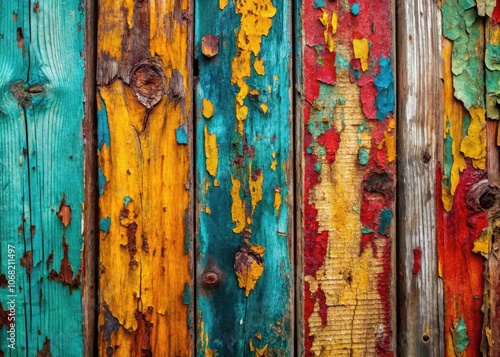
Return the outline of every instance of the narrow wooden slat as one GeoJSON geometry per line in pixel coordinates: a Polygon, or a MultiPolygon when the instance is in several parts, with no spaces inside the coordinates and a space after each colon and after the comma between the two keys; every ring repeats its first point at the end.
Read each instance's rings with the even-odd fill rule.
{"type": "Polygon", "coordinates": [[[97,40],[97,1],[85,1],[85,8],[86,19],[84,28],[85,40],[85,72],[84,89],[85,99],[85,120],[83,130],[85,141],[85,166],[84,170],[85,194],[83,217],[84,256],[82,263],[82,288],[84,356],[96,356],[97,348],[98,281],[99,247],[98,208],[99,201],[97,177],[97,119],[96,96],[96,62],[97,40]]]}
{"type": "Polygon", "coordinates": [[[500,91],[499,83],[500,77],[500,69],[497,64],[500,47],[500,26],[498,17],[500,13],[500,1],[498,1],[495,10],[486,18],[485,53],[486,106],[487,166],[487,183],[485,182],[475,195],[476,206],[488,213],[489,225],[488,229],[484,230],[481,238],[475,243],[483,243],[483,248],[481,252],[488,259],[486,263],[484,301],[482,309],[484,315],[483,332],[481,350],[484,356],[495,356],[500,354],[500,326],[498,322],[500,318],[500,261],[497,250],[500,234],[500,154],[498,138],[499,101],[500,91]]]}
{"type": "Polygon", "coordinates": [[[388,0],[347,2],[309,1],[302,2],[302,67],[304,82],[303,104],[304,158],[304,232],[305,354],[340,356],[365,355],[393,356],[395,352],[394,258],[395,246],[395,192],[396,170],[394,76],[393,66],[392,31],[394,2],[388,0]]]}
{"type": "MultiPolygon", "coordinates": [[[[16,240],[16,260],[20,265],[17,271],[17,284],[19,300],[16,304],[19,308],[16,325],[19,329],[16,349],[32,355],[42,352],[56,355],[79,356],[83,353],[81,275],[82,247],[82,206],[84,198],[83,167],[84,152],[82,130],[84,111],[83,79],[84,75],[83,40],[84,13],[79,1],[63,1],[53,0],[42,3],[23,4],[22,8],[10,8],[12,18],[2,15],[2,22],[11,20],[17,24],[7,26],[3,39],[13,41],[5,47],[13,56],[11,60],[19,59],[19,50],[25,59],[19,63],[23,66],[15,69],[7,63],[7,82],[4,86],[4,94],[7,99],[7,126],[16,121],[18,132],[2,129],[2,134],[17,138],[17,143],[2,140],[2,145],[13,144],[4,150],[13,154],[5,157],[7,166],[12,168],[12,177],[7,170],[6,181],[17,181],[8,192],[14,194],[1,204],[19,205],[11,199],[23,201],[24,213],[14,209],[14,214],[18,217],[6,222],[6,228],[14,224],[18,227],[17,237],[6,233],[4,243],[10,244],[9,239],[16,240]],[[18,177],[19,169],[14,169],[12,165],[23,166],[23,177],[18,177]],[[9,89],[17,102],[17,111],[8,94],[9,89]],[[18,52],[12,52],[12,46],[15,42],[18,52]]],[[[18,351],[8,350],[18,356],[18,351]]]]}
{"type": "Polygon", "coordinates": [[[1,2],[0,7],[0,66],[0,167],[2,171],[0,178],[0,294],[0,338],[2,342],[0,346],[0,354],[7,356],[17,356],[17,351],[22,348],[27,349],[28,331],[26,331],[29,305],[29,284],[26,272],[20,264],[20,259],[26,248],[25,243],[29,243],[30,238],[29,227],[29,201],[26,200],[29,196],[26,136],[26,116],[22,106],[17,101],[15,94],[11,89],[13,84],[26,82],[28,78],[28,59],[24,42],[29,43],[30,35],[27,8],[16,2],[1,2]],[[8,311],[12,307],[8,305],[10,299],[9,295],[16,295],[15,314],[16,321],[8,321],[8,311]],[[15,284],[9,285],[7,281],[12,279],[12,264],[15,268],[15,284]],[[14,328],[15,332],[13,340],[7,340],[10,334],[11,323],[15,324],[14,328]],[[14,257],[9,254],[9,244],[14,246],[14,257]],[[21,32],[24,38],[18,37],[21,32]],[[21,291],[18,287],[25,287],[21,291]]]}
{"type": "Polygon", "coordinates": [[[196,18],[195,55],[199,65],[199,82],[196,89],[197,103],[196,119],[197,221],[197,356],[293,355],[293,279],[293,192],[291,139],[293,132],[291,125],[291,6],[288,0],[239,0],[235,1],[209,0],[196,3],[196,18]]]}
{"type": "Polygon", "coordinates": [[[436,169],[439,158],[439,149],[442,111],[442,100],[441,13],[435,0],[399,2],[398,23],[398,131],[398,240],[399,244],[398,275],[398,310],[400,314],[398,337],[399,353],[403,356],[442,356],[444,350],[443,325],[443,287],[438,274],[436,216],[436,169]]]}
{"type": "Polygon", "coordinates": [[[192,232],[191,194],[192,190],[191,155],[192,76],[191,61],[192,5],[190,1],[122,1],[107,0],[99,2],[97,83],[100,219],[99,355],[106,356],[191,356],[193,351],[192,274],[191,256],[192,232]]]}
{"type": "Polygon", "coordinates": [[[438,172],[438,185],[442,186],[437,198],[438,224],[439,272],[443,279],[444,297],[444,328],[445,356],[461,355],[474,356],[479,354],[482,336],[483,316],[482,311],[484,283],[484,258],[479,254],[481,249],[475,241],[480,239],[483,229],[488,226],[487,216],[475,202],[475,195],[486,180],[486,139],[484,63],[484,20],[478,16],[478,9],[466,1],[456,1],[446,0],[442,2],[443,40],[443,100],[444,104],[442,130],[443,135],[441,143],[443,154],[438,172]]]}

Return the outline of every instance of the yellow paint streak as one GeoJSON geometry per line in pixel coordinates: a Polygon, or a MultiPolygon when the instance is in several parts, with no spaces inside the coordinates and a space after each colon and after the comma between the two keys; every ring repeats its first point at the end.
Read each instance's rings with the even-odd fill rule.
{"type": "Polygon", "coordinates": [[[492,236],[493,232],[491,228],[485,228],[482,232],[481,236],[478,239],[473,242],[473,247],[472,251],[475,253],[481,254],[482,255],[487,259],[490,252],[490,243],[492,240],[492,236]]]}
{"type": "MultiPolygon", "coordinates": [[[[243,136],[244,122],[248,115],[248,107],[244,105],[244,101],[249,91],[248,84],[244,81],[251,75],[251,57],[252,53],[256,58],[260,55],[261,47],[262,37],[267,36],[272,25],[272,18],[276,13],[276,9],[270,0],[250,0],[246,1],[236,1],[236,13],[241,15],[241,26],[237,36],[237,42],[238,52],[232,61],[232,71],[231,84],[236,84],[240,89],[235,99],[236,105],[237,132],[243,136]]],[[[254,62],[254,68],[258,74],[264,74],[265,72],[263,63],[256,59],[254,62]]]]}
{"type": "Polygon", "coordinates": [[[241,233],[246,226],[246,222],[245,203],[240,196],[241,186],[239,179],[235,178],[231,175],[231,184],[232,182],[231,191],[232,202],[231,211],[232,219],[235,224],[233,231],[235,233],[241,233]]]}
{"type": "Polygon", "coordinates": [[[338,26],[338,16],[336,12],[332,12],[331,24],[332,28],[332,33],[333,35],[336,34],[338,26]]]}
{"type": "Polygon", "coordinates": [[[264,180],[264,176],[262,171],[261,170],[260,174],[255,177],[255,181],[252,177],[252,166],[250,163],[249,168],[249,175],[248,182],[251,196],[252,212],[252,216],[255,212],[255,210],[258,203],[262,200],[263,194],[262,185],[264,180]]]}
{"type": "Polygon", "coordinates": [[[275,190],[274,203],[274,207],[276,211],[276,213],[279,217],[279,212],[282,202],[282,198],[281,193],[279,190],[275,190]]]}
{"type": "Polygon", "coordinates": [[[268,110],[268,105],[265,103],[261,103],[260,108],[264,114],[266,114],[268,110]]]}
{"type": "Polygon", "coordinates": [[[451,178],[450,176],[451,186],[449,189],[442,185],[442,198],[444,209],[450,211],[453,204],[453,195],[459,182],[461,172],[466,169],[466,164],[464,156],[460,151],[461,144],[463,136],[463,108],[461,104],[454,96],[453,80],[451,64],[451,58],[452,42],[444,38],[443,41],[443,60],[444,64],[443,73],[443,101],[444,107],[443,140],[449,135],[452,140],[452,150],[453,162],[451,168],[451,178]]]}
{"type": "Polygon", "coordinates": [[[209,174],[213,177],[217,176],[218,162],[218,149],[216,141],[216,134],[210,134],[206,125],[204,128],[204,142],[206,162],[206,169],[209,174]]]}
{"type": "Polygon", "coordinates": [[[260,349],[256,349],[255,357],[268,357],[268,344],[265,345],[265,346],[260,349]]]}
{"type": "MultiPolygon", "coordinates": [[[[377,331],[383,323],[384,316],[377,286],[378,275],[383,272],[382,260],[375,255],[372,247],[368,247],[360,254],[361,229],[359,205],[361,201],[361,187],[366,168],[357,164],[358,138],[363,141],[359,144],[369,148],[371,137],[358,137],[357,128],[364,118],[359,100],[360,90],[356,83],[350,83],[348,69],[340,69],[337,78],[337,87],[346,99],[345,105],[335,107],[334,126],[338,128],[344,128],[340,135],[340,144],[334,163],[328,163],[325,159],[319,161],[321,165],[321,181],[312,190],[310,199],[317,209],[318,231],[328,231],[328,245],[324,265],[317,271],[316,276],[304,276],[313,294],[320,285],[326,296],[326,303],[328,307],[327,324],[323,326],[319,310],[319,303],[315,306],[309,321],[310,334],[314,339],[311,350],[315,355],[330,356],[376,356],[377,331]],[[342,115],[345,125],[341,125],[342,115]]],[[[389,243],[384,239],[374,241],[378,251],[383,251],[389,243]]],[[[346,57],[347,49],[339,44],[339,52],[346,57]]],[[[382,199],[374,196],[373,200],[382,199]]]]}
{"type": "MultiPolygon", "coordinates": [[[[100,218],[110,217],[111,225],[108,233],[100,232],[99,323],[101,327],[105,322],[103,304],[107,305],[112,315],[116,317],[121,325],[116,333],[111,334],[110,345],[115,346],[114,356],[132,356],[137,327],[136,310],[143,312],[154,327],[151,337],[152,355],[161,356],[175,355],[179,351],[190,351],[192,347],[190,332],[187,323],[188,306],[182,303],[185,282],[192,283],[190,272],[190,256],[184,252],[185,228],[185,216],[189,209],[190,191],[185,188],[189,181],[190,165],[189,145],[177,145],[175,131],[191,113],[192,91],[188,69],[189,38],[190,30],[187,23],[182,25],[173,18],[174,2],[165,0],[148,2],[150,27],[150,53],[162,60],[167,80],[172,77],[172,68],[181,73],[185,90],[185,103],[179,105],[164,99],[151,111],[145,128],[146,109],[138,102],[129,86],[118,78],[107,85],[98,86],[107,111],[110,135],[110,146],[105,145],[99,155],[99,164],[107,182],[107,187],[99,200],[100,218]],[[127,247],[128,241],[127,234],[134,224],[138,225],[135,234],[137,251],[133,258],[127,247]],[[128,206],[128,218],[123,212],[125,195],[134,199],[128,206]],[[163,249],[169,252],[168,262],[159,254],[163,249]],[[169,336],[169,344],[161,343],[163,336],[169,336]],[[148,312],[149,307],[153,308],[153,313],[148,312]],[[168,121],[164,120],[168,112],[168,121]]],[[[121,2],[102,0],[99,4],[99,38],[97,42],[99,61],[105,61],[103,53],[119,63],[123,60],[123,45],[122,36],[132,28],[135,2],[131,0],[121,2]]],[[[191,12],[189,0],[175,1],[176,11],[191,12]]],[[[99,339],[99,356],[106,356],[107,343],[101,333],[99,339]]]]}
{"type": "Polygon", "coordinates": [[[483,170],[486,165],[486,129],[485,108],[480,108],[470,107],[469,112],[471,117],[471,121],[467,131],[467,136],[463,139],[459,150],[464,154],[464,156],[472,159],[472,163],[475,168],[483,170]]]}
{"type": "Polygon", "coordinates": [[[254,62],[254,68],[257,74],[262,75],[266,74],[265,73],[264,61],[262,57],[261,59],[255,59],[254,62]]]}
{"type": "MultiPolygon", "coordinates": [[[[264,271],[264,264],[259,264],[256,260],[252,260],[250,265],[242,265],[240,269],[236,269],[235,271],[238,281],[239,287],[245,289],[245,296],[248,297],[250,292],[254,289],[257,282],[262,275],[264,271]]],[[[258,245],[250,246],[251,251],[262,258],[266,249],[258,245]]]]}
{"type": "Polygon", "coordinates": [[[208,119],[212,117],[214,113],[214,107],[213,103],[209,100],[205,98],[203,98],[202,103],[202,113],[204,117],[208,119]]]}
{"type": "Polygon", "coordinates": [[[392,162],[395,161],[396,157],[396,142],[394,130],[395,128],[396,122],[395,118],[390,118],[389,121],[388,125],[388,129],[384,132],[384,139],[387,150],[387,156],[388,162],[392,162]]]}
{"type": "Polygon", "coordinates": [[[360,60],[361,62],[362,70],[364,71],[368,70],[369,47],[369,43],[366,38],[362,38],[360,39],[353,39],[353,48],[354,56],[355,58],[360,60]]]}
{"type": "Polygon", "coordinates": [[[219,0],[219,6],[220,10],[224,10],[228,4],[228,0],[219,0]]]}

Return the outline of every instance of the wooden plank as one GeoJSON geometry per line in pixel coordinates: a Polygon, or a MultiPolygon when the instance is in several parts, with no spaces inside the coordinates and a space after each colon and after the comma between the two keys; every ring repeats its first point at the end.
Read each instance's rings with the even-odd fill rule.
{"type": "Polygon", "coordinates": [[[100,356],[133,356],[146,355],[169,356],[190,356],[193,350],[192,317],[192,256],[191,201],[192,183],[191,160],[192,71],[191,67],[192,21],[192,5],[189,0],[171,1],[122,1],[107,0],[99,2],[97,85],[98,132],[100,209],[100,263],[99,352],[100,356]]]}
{"type": "Polygon", "coordinates": [[[197,356],[292,355],[294,343],[293,320],[293,202],[291,100],[291,6],[288,0],[239,0],[234,2],[210,0],[196,3],[195,53],[199,66],[199,80],[196,90],[197,109],[196,113],[197,221],[197,356]]]}
{"type": "Polygon", "coordinates": [[[305,351],[306,355],[330,355],[341,356],[364,355],[392,356],[395,352],[394,267],[395,231],[394,216],[396,172],[394,79],[392,47],[393,2],[388,0],[347,2],[309,1],[302,4],[303,62],[301,66],[304,73],[303,116],[305,170],[304,175],[304,231],[305,351]]]}
{"type": "Polygon", "coordinates": [[[23,41],[29,42],[30,37],[27,8],[16,2],[1,2],[0,7],[0,49],[0,115],[0,167],[2,171],[0,178],[0,248],[0,339],[2,343],[0,347],[0,355],[11,356],[16,356],[18,351],[27,348],[27,324],[29,293],[27,275],[20,264],[20,258],[25,250],[25,242],[29,243],[29,201],[23,200],[25,196],[29,197],[28,176],[28,165],[23,162],[27,159],[23,152],[26,148],[26,116],[22,107],[17,101],[11,88],[12,84],[26,82],[28,77],[28,59],[23,41]],[[9,295],[17,295],[14,309],[16,316],[11,316],[18,320],[9,320],[9,295]],[[9,245],[14,245],[15,257],[9,254],[9,245]],[[8,284],[12,277],[12,270],[16,271],[14,284],[8,284]],[[11,340],[10,332],[12,324],[15,332],[11,340]],[[13,270],[10,258],[15,261],[13,270]],[[22,33],[24,38],[19,38],[18,33],[22,33]],[[19,290],[19,286],[25,287],[24,291],[19,290]]]}
{"type": "MultiPolygon", "coordinates": [[[[80,284],[82,253],[82,223],[84,149],[83,148],[82,123],[84,116],[84,99],[82,87],[84,74],[83,41],[84,12],[79,1],[63,1],[52,0],[41,4],[5,5],[2,12],[2,49],[13,56],[1,56],[7,67],[2,93],[6,100],[1,132],[6,139],[2,141],[3,162],[9,174],[4,176],[4,187],[9,187],[2,203],[4,212],[14,208],[2,225],[6,230],[1,243],[15,245],[17,268],[16,327],[16,350],[10,349],[4,352],[9,355],[45,353],[56,355],[78,356],[83,353],[82,324],[82,298],[80,284]],[[14,225],[19,228],[14,236],[14,225]],[[23,167],[22,172],[15,165],[23,167]]],[[[2,252],[6,251],[6,246],[2,245],[2,252]]]]}
{"type": "Polygon", "coordinates": [[[399,243],[398,275],[398,310],[400,314],[398,334],[398,354],[405,356],[442,356],[444,352],[443,323],[443,289],[441,280],[438,275],[436,216],[436,167],[440,157],[442,102],[441,12],[434,0],[408,2],[398,7],[398,119],[398,183],[398,239],[399,243]]]}
{"type": "Polygon", "coordinates": [[[485,53],[486,91],[486,102],[487,168],[487,180],[477,189],[473,197],[476,208],[487,212],[489,223],[488,228],[484,230],[481,238],[475,242],[475,248],[482,247],[481,254],[487,258],[485,265],[485,286],[482,310],[484,314],[483,331],[481,350],[484,356],[497,356],[500,352],[500,330],[498,322],[500,318],[500,262],[497,248],[499,243],[500,229],[500,172],[499,168],[500,160],[500,154],[498,138],[498,127],[499,111],[498,102],[500,91],[498,83],[500,76],[500,69],[496,64],[500,47],[500,27],[499,23],[500,7],[500,0],[493,11],[486,19],[485,53]]]}
{"type": "Polygon", "coordinates": [[[443,34],[443,101],[444,105],[442,130],[443,134],[442,144],[443,155],[438,174],[438,184],[442,187],[438,194],[438,241],[439,269],[444,285],[444,335],[446,356],[474,356],[479,354],[482,335],[483,317],[482,313],[484,281],[484,259],[479,253],[475,241],[481,237],[483,229],[488,225],[487,215],[474,204],[474,194],[481,185],[486,176],[486,139],[484,63],[484,20],[478,16],[478,8],[466,1],[457,1],[445,0],[442,4],[443,34]]]}
{"type": "Polygon", "coordinates": [[[85,107],[85,120],[83,128],[85,151],[85,162],[84,173],[85,193],[83,215],[83,230],[84,244],[83,248],[84,254],[82,262],[82,289],[83,321],[84,356],[97,356],[97,348],[98,280],[99,248],[98,208],[99,200],[97,175],[97,118],[96,95],[96,63],[97,41],[97,1],[85,1],[85,14],[86,14],[84,31],[85,37],[85,78],[84,83],[85,107]]]}

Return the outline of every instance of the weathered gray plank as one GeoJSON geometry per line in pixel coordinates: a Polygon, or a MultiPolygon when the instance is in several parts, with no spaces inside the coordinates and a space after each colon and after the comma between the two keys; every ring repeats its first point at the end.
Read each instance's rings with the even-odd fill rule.
{"type": "Polygon", "coordinates": [[[443,356],[444,342],[442,331],[443,321],[442,285],[438,275],[436,217],[436,167],[439,155],[438,144],[442,113],[442,91],[441,74],[442,70],[441,47],[441,15],[438,7],[434,0],[423,0],[419,1],[398,1],[398,63],[398,137],[403,139],[398,140],[398,188],[399,206],[398,210],[399,256],[398,268],[399,278],[399,306],[400,318],[398,336],[399,356],[443,356]]]}

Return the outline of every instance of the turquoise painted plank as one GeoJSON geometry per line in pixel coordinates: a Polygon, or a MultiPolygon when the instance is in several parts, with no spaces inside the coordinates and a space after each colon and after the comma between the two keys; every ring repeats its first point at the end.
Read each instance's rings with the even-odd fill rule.
{"type": "Polygon", "coordinates": [[[197,355],[242,356],[250,354],[289,355],[293,353],[293,232],[291,228],[293,211],[293,196],[291,136],[293,132],[291,125],[291,8],[288,0],[227,2],[211,0],[196,3],[195,36],[195,55],[199,65],[199,80],[196,90],[197,115],[196,128],[197,216],[197,355]]]}
{"type": "MultiPolygon", "coordinates": [[[[83,352],[82,327],[82,307],[80,282],[82,251],[83,158],[84,140],[82,134],[84,111],[83,81],[84,75],[83,43],[84,33],[84,15],[80,0],[52,0],[39,3],[24,2],[17,16],[17,21],[24,21],[24,54],[21,58],[26,69],[21,73],[17,67],[12,69],[13,74],[2,87],[2,96],[10,97],[9,90],[14,82],[21,80],[16,103],[10,98],[8,120],[13,123],[20,123],[23,127],[17,136],[16,151],[5,139],[1,142],[2,150],[11,150],[13,154],[1,157],[4,162],[12,168],[3,179],[24,187],[22,191],[12,185],[12,200],[21,198],[24,203],[24,230],[18,235],[9,234],[2,237],[2,253],[11,241],[15,241],[17,258],[22,266],[17,271],[18,287],[25,300],[25,312],[20,309],[16,326],[27,329],[25,335],[18,334],[18,348],[23,347],[29,356],[45,349],[55,356],[81,356],[83,352]],[[13,167],[20,164],[21,157],[25,169],[20,176],[13,167]]],[[[1,227],[12,231],[12,226],[19,227],[19,214],[6,221],[2,214],[1,227]]],[[[12,25],[8,26],[4,47],[12,47],[12,25]]],[[[8,137],[12,136],[7,127],[1,127],[0,135],[8,137]]],[[[9,18],[3,10],[1,16],[2,28],[9,18]]]]}
{"type": "Polygon", "coordinates": [[[29,243],[29,209],[28,202],[29,196],[27,180],[26,147],[26,118],[23,110],[19,107],[12,90],[12,85],[26,80],[28,71],[28,59],[26,55],[26,47],[22,47],[21,34],[24,38],[24,43],[29,43],[29,27],[27,20],[26,8],[17,2],[3,1],[0,5],[0,171],[0,305],[0,355],[11,356],[18,356],[22,350],[26,348],[26,312],[25,307],[29,302],[28,289],[20,289],[28,286],[27,275],[23,273],[19,258],[23,255],[25,242],[29,243]],[[15,280],[8,284],[9,272],[16,271],[15,280]],[[14,251],[13,261],[9,259],[9,245],[13,245],[14,251]],[[15,299],[15,306],[8,304],[11,299],[15,299]],[[8,311],[12,306],[14,310],[10,317],[8,311]]]}

